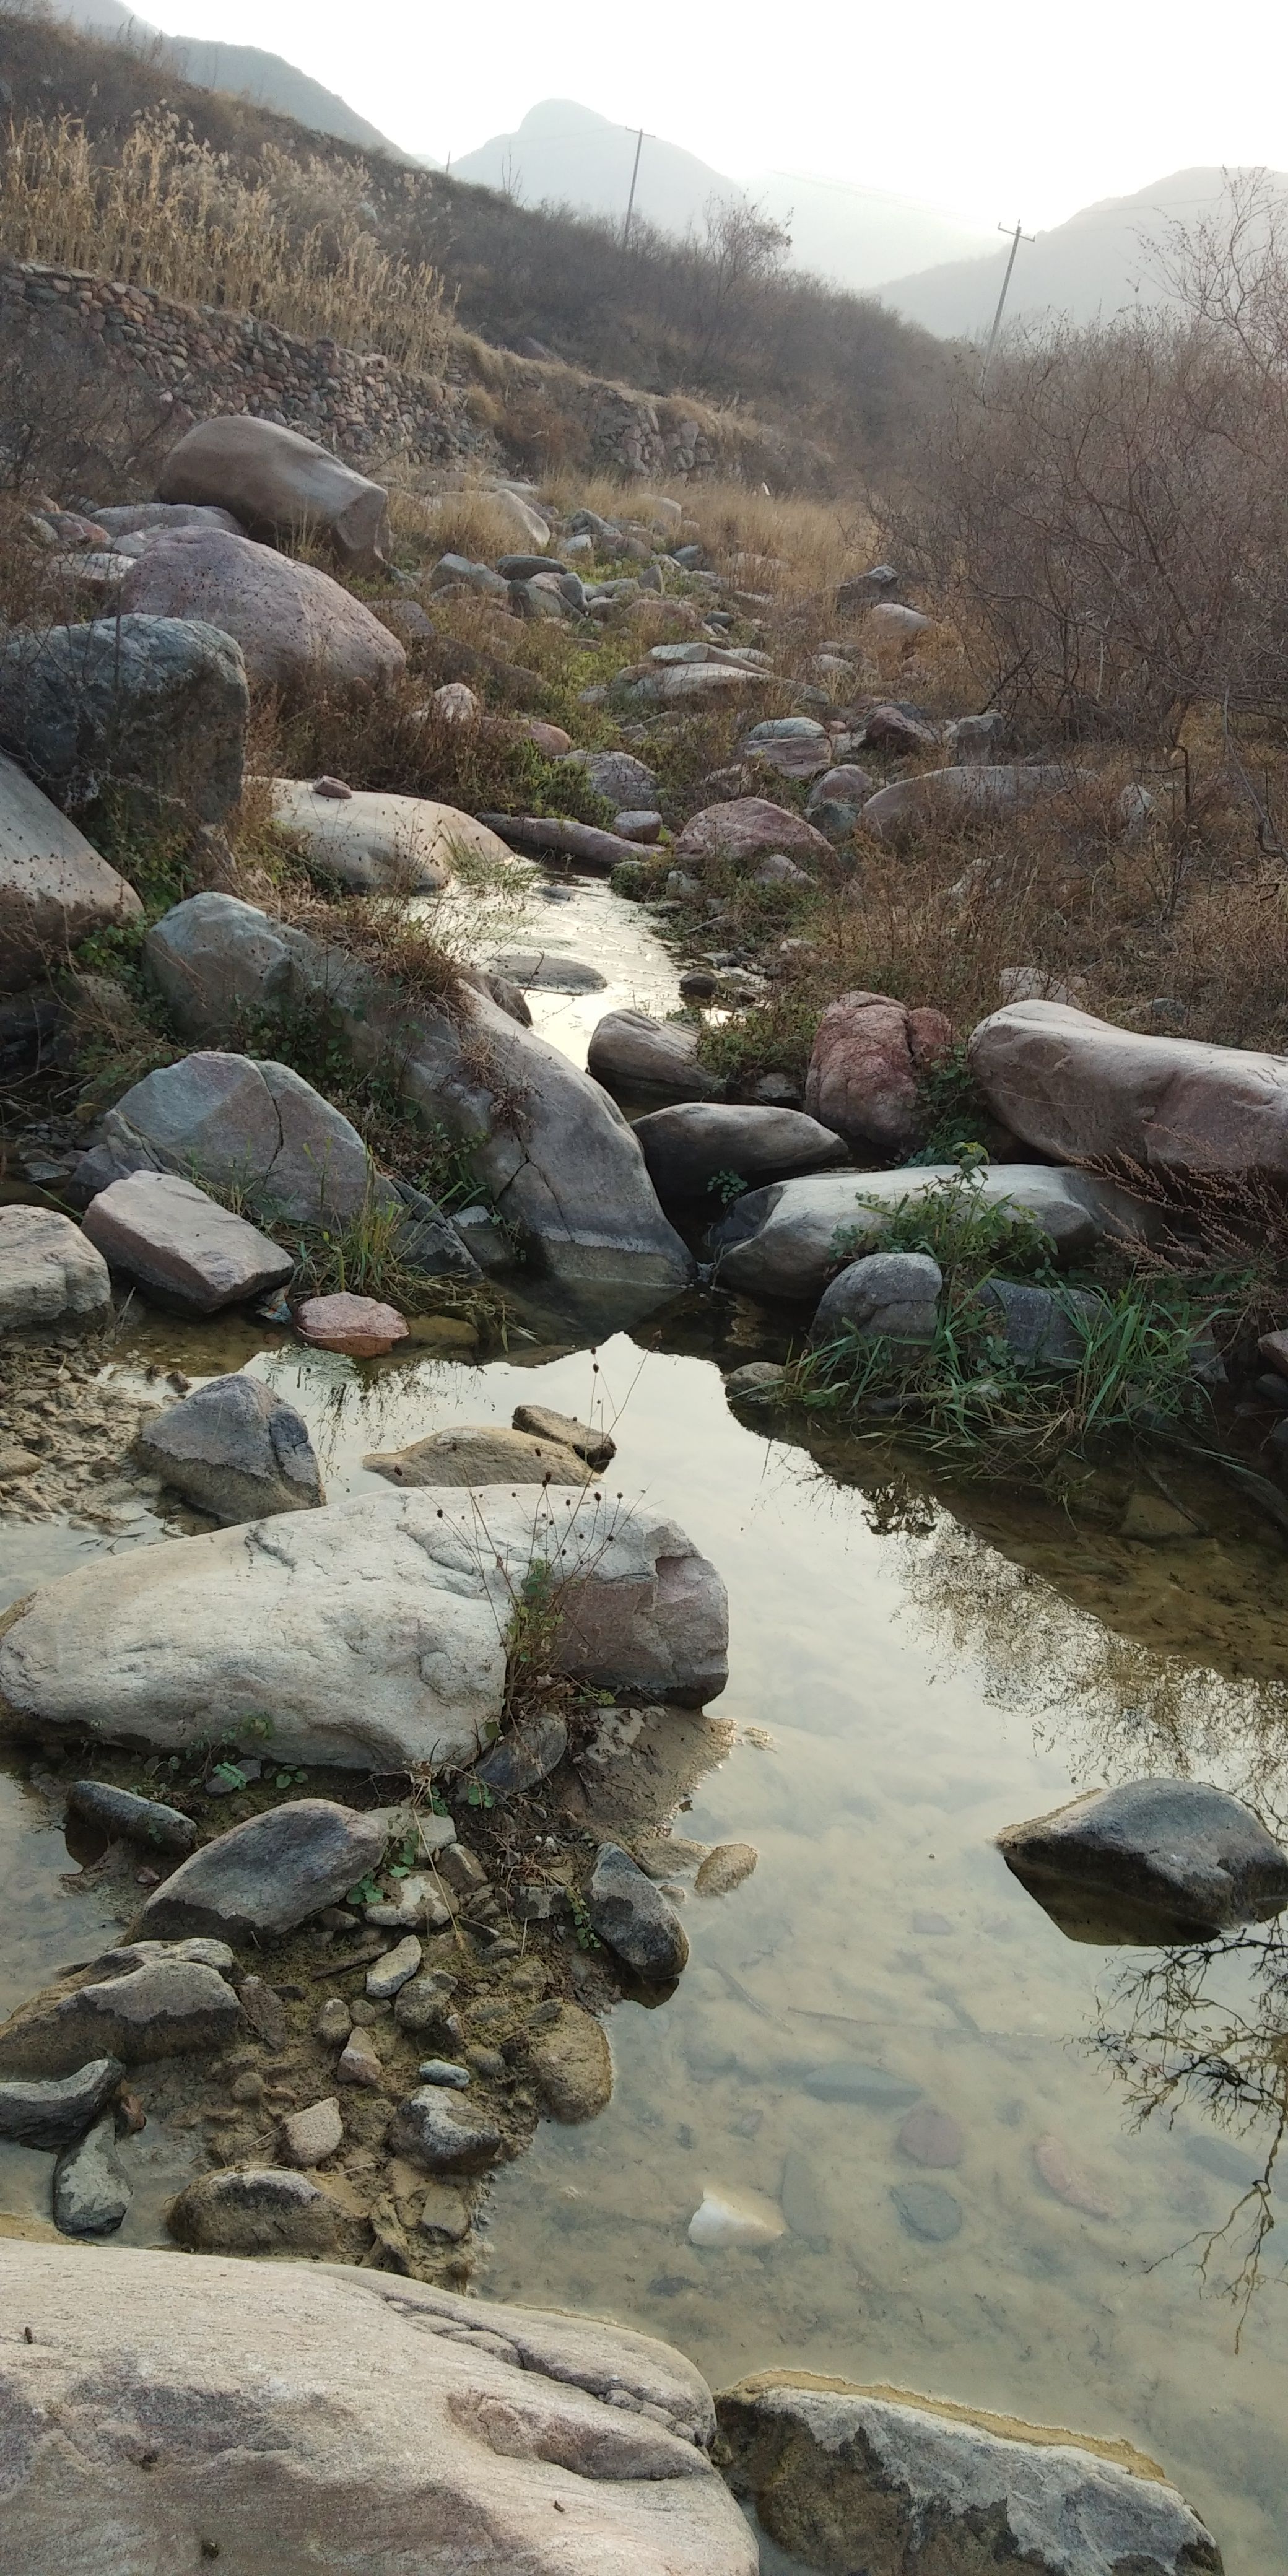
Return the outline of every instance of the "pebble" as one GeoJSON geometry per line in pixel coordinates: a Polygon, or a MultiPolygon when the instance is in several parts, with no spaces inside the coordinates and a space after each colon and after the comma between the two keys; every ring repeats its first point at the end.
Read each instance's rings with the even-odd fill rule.
{"type": "Polygon", "coordinates": [[[389,2143],[394,2151],[430,2171],[477,2171],[494,2162],[503,2144],[499,2131],[483,2119],[468,2120],[456,2118],[439,2088],[426,2085],[404,2100],[390,2122],[389,2143]]]}
{"type": "Polygon", "coordinates": [[[461,2064],[439,2058],[431,2058],[418,2066],[418,2080],[422,2083],[458,2090],[467,2090],[472,2080],[470,2070],[461,2064]]]}
{"type": "Polygon", "coordinates": [[[725,1896],[748,1878],[756,1868],[759,1856],[757,1849],[749,1843],[735,1842],[715,1846],[707,1855],[698,1870],[695,1881],[695,1892],[700,1898],[725,1896]]]}
{"type": "Polygon", "coordinates": [[[233,2101],[240,2104],[256,2103],[262,2099],[265,2089],[264,2077],[258,2071],[246,2071],[235,2077],[230,2086],[230,2096],[233,2101]]]}
{"type": "Polygon", "coordinates": [[[900,2128],[896,2142],[900,2151],[918,2164],[927,2167],[954,2167],[961,2162],[965,2149],[965,2140],[959,2124],[952,2118],[928,2105],[920,2105],[911,2112],[900,2128]]]}
{"type": "Polygon", "coordinates": [[[394,1997],[419,1971],[423,1956],[422,1943],[413,1935],[408,1935],[367,1972],[365,1983],[368,1997],[376,2001],[385,2001],[394,1997]]]}
{"type": "Polygon", "coordinates": [[[338,2100],[332,2095],[286,2116],[281,2122],[281,2151],[288,2164],[302,2168],[315,2166],[337,2151],[343,2143],[343,2128],[338,2100]]]}
{"type": "Polygon", "coordinates": [[[331,1996],[325,2000],[314,2022],[314,2035],[324,2045],[341,2045],[347,2040],[353,2025],[353,2017],[348,2002],[340,1996],[331,1996]]]}
{"type": "Polygon", "coordinates": [[[783,2214],[776,2204],[755,2192],[732,2194],[707,2188],[699,2207],[691,2219],[687,2233],[690,2244],[705,2249],[725,2249],[731,2247],[764,2247],[786,2233],[783,2214]]]}
{"type": "Polygon", "coordinates": [[[1047,2133],[1035,2143],[1034,2158],[1038,2173],[1049,2190],[1071,2208],[1095,2218],[1108,2219],[1115,2215],[1114,2208],[1091,2173],[1074,2158],[1054,2133],[1047,2133]]]}
{"type": "Polygon", "coordinates": [[[266,1981],[255,1975],[244,1979],[238,1991],[238,1999],[253,2029],[270,2048],[276,2050],[284,2045],[288,2035],[289,2023],[281,1997],[266,1981]]]}
{"type": "Polygon", "coordinates": [[[352,2030],[336,2066],[336,2080],[374,2090],[380,2088],[382,2071],[380,2059],[370,2032],[360,2027],[352,2030]]]}
{"type": "Polygon", "coordinates": [[[891,2194],[901,2222],[907,2232],[922,2240],[936,2243],[949,2241],[959,2233],[962,2221],[960,2205],[951,2193],[939,2185],[924,2183],[912,2183],[893,2188],[891,2194]]]}
{"type": "Polygon", "coordinates": [[[470,2209],[460,2190],[438,2179],[420,2176],[424,2189],[424,2201],[417,2224],[421,2232],[432,2237],[442,2237],[457,2243],[468,2234],[470,2226],[470,2209]]]}

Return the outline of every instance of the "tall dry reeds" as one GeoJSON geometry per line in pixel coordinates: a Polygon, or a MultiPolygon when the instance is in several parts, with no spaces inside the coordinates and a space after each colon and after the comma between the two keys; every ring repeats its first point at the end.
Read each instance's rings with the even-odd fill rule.
{"type": "Polygon", "coordinates": [[[84,124],[69,115],[11,123],[0,156],[0,249],[14,257],[139,283],[188,303],[220,305],[260,317],[304,338],[331,337],[344,345],[378,351],[411,368],[431,373],[442,362],[449,319],[440,281],[431,268],[390,254],[366,221],[362,168],[337,170],[315,155],[300,161],[275,146],[266,146],[249,175],[190,131],[174,111],[157,106],[136,116],[119,145],[92,142],[84,124]]]}

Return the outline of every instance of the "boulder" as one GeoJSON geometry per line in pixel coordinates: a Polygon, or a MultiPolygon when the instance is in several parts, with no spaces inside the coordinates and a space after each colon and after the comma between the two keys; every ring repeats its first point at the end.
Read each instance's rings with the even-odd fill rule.
{"type": "Polygon", "coordinates": [[[400,1313],[384,1302],[345,1291],[306,1299],[295,1309],[294,1322],[302,1341],[354,1358],[369,1358],[387,1355],[399,1342],[409,1338],[409,1327],[400,1313]]]}
{"type": "Polygon", "coordinates": [[[480,822],[451,806],[416,796],[357,791],[342,799],[321,794],[312,782],[274,778],[271,787],[273,821],[300,842],[310,868],[353,892],[432,893],[446,888],[459,857],[511,865],[510,854],[504,843],[480,822]]]}
{"type": "Polygon", "coordinates": [[[141,1937],[211,1936],[237,1944],[280,1937],[339,1899],[383,1862],[386,1840],[383,1821],[324,1799],[293,1799],[239,1824],[195,1852],[150,1895],[138,1919],[141,1937]]]}
{"type": "Polygon", "coordinates": [[[363,604],[326,573],[242,537],[206,528],[192,528],[161,536],[131,566],[118,594],[123,614],[199,620],[224,632],[240,646],[250,680],[295,695],[305,690],[343,692],[379,688],[405,669],[405,648],[363,604]]]}
{"type": "Polygon", "coordinates": [[[338,1504],[95,1559],[33,1593],[0,1638],[0,1696],[15,1714],[107,1741],[123,1738],[177,1751],[200,1740],[235,1741],[251,1715],[271,1711],[275,1757],[397,1772],[420,1762],[471,1763],[503,1711],[506,1635],[513,1603],[534,1560],[557,1567],[559,1623],[553,1667],[591,1685],[650,1700],[702,1703],[726,1681],[727,1608],[721,1579],[669,1517],[566,1488],[531,1485],[474,1499],[456,1489],[365,1493],[338,1504]]]}
{"type": "Polygon", "coordinates": [[[1009,1005],[979,1024],[969,1043],[971,1072],[989,1106],[1023,1142],[1044,1153],[1081,1159],[1120,1157],[1160,1171],[1254,1172],[1280,1183],[1288,1179],[1288,1058],[1161,1035],[1137,1034],[1057,1002],[1033,1000],[1009,1005]]]}
{"type": "Polygon", "coordinates": [[[512,1418],[513,1428],[559,1446],[569,1448],[596,1470],[605,1469],[616,1453],[616,1442],[602,1426],[592,1426],[552,1408],[525,1403],[516,1407],[512,1418]]]}
{"type": "Polygon", "coordinates": [[[93,523],[113,540],[140,534],[150,538],[158,534],[192,526],[221,528],[235,534],[241,533],[241,523],[230,511],[216,505],[155,502],[122,504],[94,510],[93,523]]]}
{"type": "Polygon", "coordinates": [[[136,789],[171,813],[176,804],[198,822],[218,825],[240,800],[249,702],[245,667],[238,645],[215,625],[174,616],[124,615],[87,624],[11,631],[0,646],[0,742],[60,805],[84,806],[111,789],[136,789]]]}
{"type": "Polygon", "coordinates": [[[1065,1289],[1059,1293],[1035,1284],[990,1279],[981,1285],[976,1298],[991,1328],[1020,1362],[1052,1369],[1080,1366],[1086,1351],[1086,1330],[1108,1311],[1106,1299],[1091,1292],[1065,1289]]]}
{"type": "Polygon", "coordinates": [[[346,2231],[343,2211],[331,2195],[301,2172],[274,2167],[225,2168],[206,2175],[186,2187],[170,2206],[166,2222],[174,2241],[191,2251],[209,2255],[335,2257],[342,2252],[346,2231]]]}
{"type": "Polygon", "coordinates": [[[451,1011],[409,1000],[396,984],[232,897],[205,894],[176,907],[148,936],[148,962],[170,1008],[195,1038],[230,1034],[246,1007],[311,1008],[324,996],[359,1064],[396,1067],[399,1094],[408,1111],[469,1149],[479,1181],[501,1217],[525,1240],[536,1265],[574,1291],[602,1288],[656,1301],[688,1285],[693,1265],[686,1248],[662,1215],[637,1144],[624,1118],[595,1082],[533,1031],[518,1026],[490,997],[469,987],[451,1011]]]}
{"type": "Polygon", "coordinates": [[[142,905],[133,889],[15,763],[0,754],[0,993],[16,991],[42,974],[66,965],[70,949],[89,934],[142,918],[142,905]]]}
{"type": "Polygon", "coordinates": [[[288,1281],[294,1267],[291,1255],[187,1181],[171,1173],[143,1169],[113,1183],[92,1200],[83,1220],[85,1233],[109,1263],[166,1305],[186,1313],[205,1315],[253,1298],[288,1281]]]}
{"type": "Polygon", "coordinates": [[[868,799],[861,811],[862,826],[878,839],[889,841],[972,822],[1004,819],[1095,784],[1094,774],[1058,764],[994,765],[973,763],[940,769],[890,783],[868,799]]]}
{"type": "Polygon", "coordinates": [[[202,1050],[153,1072],[127,1090],[100,1123],[95,1143],[81,1159],[73,1176],[72,1193],[83,1202],[114,1181],[141,1170],[169,1171],[231,1193],[256,1211],[306,1225],[350,1222],[372,1205],[396,1204],[396,1187],[376,1174],[364,1141],[349,1120],[288,1066],[241,1055],[202,1050]]]}
{"type": "Polygon", "coordinates": [[[872,775],[856,764],[844,763],[826,769],[816,780],[807,803],[807,813],[812,815],[823,802],[839,804],[858,812],[873,793],[872,775]]]}
{"type": "Polygon", "coordinates": [[[65,2077],[40,2080],[0,2079],[0,2139],[30,2148],[58,2152],[83,2137],[117,2092],[125,2068],[117,2058],[108,2056],[91,2060],[65,2077]]]}
{"type": "Polygon", "coordinates": [[[1010,1869],[1040,1897],[1054,1883],[1052,1910],[1059,1921],[1061,1891],[1075,1903],[1092,1898],[1125,1903],[1134,1914],[1157,1917],[1153,1938],[1201,1937],[1277,1914],[1288,1901],[1288,1856],[1248,1807],[1219,1788],[1189,1780],[1149,1777],[1085,1795],[1049,1814],[1003,1831],[997,1843],[1010,1869]]]}
{"type": "Polygon", "coordinates": [[[943,2401],[825,2381],[806,2386],[767,2371],[723,2393],[716,2401],[726,2473],[734,2494],[752,2501],[770,2541],[822,2576],[950,2576],[1006,2563],[1045,2576],[1212,2576],[1220,2576],[1222,2560],[1213,2537],[1153,2463],[1123,2443],[1111,2444],[989,2415],[943,2401]]]}
{"type": "Polygon", "coordinates": [[[796,737],[763,741],[749,746],[747,755],[757,768],[771,770],[777,775],[793,781],[814,781],[828,768],[831,761],[831,745],[825,735],[821,740],[796,737]]]}
{"type": "Polygon", "coordinates": [[[68,1795],[68,1812],[101,1827],[111,1839],[123,1838],[151,1849],[186,1855],[194,1848],[198,1831],[193,1819],[175,1808],[110,1783],[89,1779],[73,1783],[68,1795]]]}
{"type": "Polygon", "coordinates": [[[107,1264],[100,1252],[71,1220],[51,1209],[17,1204],[0,1207],[0,1336],[28,1337],[83,1332],[105,1324],[111,1312],[111,1288],[107,1264]]]}
{"type": "MultiPolygon", "coordinates": [[[[123,2575],[176,2576],[216,2550],[238,2576],[277,2576],[308,2566],[332,2576],[460,2576],[588,2576],[756,2576],[756,2540],[707,2456],[714,2429],[709,2393],[694,2366],[661,2342],[616,2327],[468,2298],[381,2271],[304,2262],[269,2266],[210,2253],[199,2264],[148,2248],[100,2248],[89,2262],[77,2249],[18,2241],[5,2245],[6,2313],[37,2322],[32,2346],[19,2333],[0,2344],[0,2412],[13,2433],[6,2455],[6,2547],[22,2576],[65,2576],[69,2567],[103,2562],[105,2531],[123,2575]],[[139,2474],[162,2443],[160,2475],[139,2474]]],[[[300,2175],[276,2173],[280,2204],[297,2185],[303,2205],[317,2188],[300,2175]]],[[[193,2189],[230,2195],[236,2179],[213,2174],[193,2189]]]]}
{"type": "Polygon", "coordinates": [[[77,2073],[92,2059],[113,2058],[128,2066],[176,2054],[214,2051],[242,2035],[247,2027],[238,1999],[220,1972],[200,1962],[161,1956],[126,1971],[75,1984],[66,1978],[39,1992],[0,2025],[0,2073],[49,2077],[77,2073]]]}
{"type": "MultiPolygon", "coordinates": [[[[909,1167],[899,1171],[827,1173],[776,1183],[740,1198],[712,1234],[722,1283],[750,1293],[797,1299],[818,1298],[837,1267],[879,1247],[884,1227],[883,1211],[961,1177],[956,1165],[909,1167]]],[[[1106,1236],[1140,1236],[1146,1228],[1140,1204],[1112,1183],[1039,1164],[988,1167],[971,1183],[987,1205],[1009,1205],[1037,1221],[1051,1238],[1054,1258],[1065,1263],[1080,1258],[1106,1236]]]]}
{"type": "Polygon", "coordinates": [[[386,1478],[390,1483],[409,1488],[539,1484],[548,1480],[564,1486],[593,1483],[595,1471],[566,1444],[496,1424],[454,1426],[435,1432],[397,1452],[366,1454],[363,1467],[386,1478]]]}
{"type": "Polygon", "coordinates": [[[346,570],[369,573],[379,565],[389,545],[388,496],[382,487],[358,474],[327,449],[287,427],[245,412],[197,422],[167,455],[157,480],[162,502],[213,505],[230,513],[249,535],[273,541],[326,539],[346,570]]]}
{"type": "Polygon", "coordinates": [[[730,1174],[751,1185],[808,1172],[844,1160],[846,1148],[836,1134],[798,1111],[742,1104],[718,1105],[688,1100],[651,1112],[636,1123],[635,1131],[657,1192],[664,1205],[708,1198],[713,1183],[730,1174]]]}
{"type": "Polygon", "coordinates": [[[849,738],[851,748],[879,747],[897,754],[910,753],[936,746],[939,736],[935,722],[929,714],[907,703],[883,702],[866,709],[859,726],[849,738]]]}
{"type": "Polygon", "coordinates": [[[490,970],[524,990],[551,991],[575,995],[604,990],[607,979],[599,970],[580,960],[557,951],[505,950],[496,953],[489,962],[490,970]]]}
{"type": "Polygon", "coordinates": [[[773,674],[743,665],[719,663],[712,661],[621,673],[619,682],[631,699],[643,704],[692,706],[696,709],[734,703],[751,690],[767,686],[773,674]]]}
{"type": "Polygon", "coordinates": [[[719,1099],[725,1087],[722,1079],[698,1064],[697,1051],[701,1032],[696,1023],[660,1023],[641,1011],[619,1010],[605,1014],[596,1025],[589,1042],[587,1064],[589,1073],[609,1090],[629,1097],[660,1095],[671,1102],[719,1099]]]}
{"type": "Polygon", "coordinates": [[[865,636],[877,649],[892,648],[902,653],[912,650],[926,634],[934,631],[934,620],[909,606],[889,600],[879,600],[870,608],[864,621],[865,636]]]}
{"type": "Polygon", "coordinates": [[[612,2098],[613,2064],[609,2041],[601,2023],[593,2015],[574,2003],[563,2003],[554,2022],[533,2035],[529,2056],[532,2073],[552,2116],[564,2123],[579,2123],[598,2116],[612,2098]]]}
{"type": "Polygon", "coordinates": [[[655,772],[635,756],[623,751],[605,751],[591,752],[573,749],[562,755],[567,763],[581,768],[591,788],[618,810],[647,809],[654,805],[659,791],[659,781],[655,772]]]}
{"type": "Polygon", "coordinates": [[[279,1512],[319,1507],[325,1500],[317,1458],[304,1419],[269,1385],[242,1372],[211,1380],[144,1425],[136,1443],[136,1456],[162,1481],[219,1522],[232,1524],[279,1512]]]}
{"type": "Polygon", "coordinates": [[[919,1140],[921,1126],[919,1085],[922,1077],[949,1050],[951,1027],[941,1012],[926,1008],[910,1010],[891,998],[860,990],[841,995],[823,1014],[814,1038],[805,1090],[805,1110],[852,1146],[894,1158],[911,1154],[919,1140]]]}
{"type": "Polygon", "coordinates": [[[943,1276],[937,1263],[924,1253],[876,1252],[849,1264],[827,1287],[816,1311],[809,1338],[816,1344],[830,1342],[847,1328],[866,1339],[883,1337],[899,1343],[925,1344],[934,1341],[943,1276]]]}
{"type": "Polygon", "coordinates": [[[489,2121],[463,2106],[454,2110],[443,2088],[431,2083],[419,2088],[399,2105],[388,2127],[389,2148],[431,2173],[472,2173],[482,2171],[497,2160],[503,2143],[499,2130],[489,2121]]]}
{"type": "Polygon", "coordinates": [[[649,1983],[669,1983],[681,1974],[690,1955],[687,1937],[672,1904],[629,1854],[616,1844],[601,1844],[590,1882],[587,1902],[591,1926],[599,1937],[638,1975],[649,1983]]]}
{"type": "Polygon", "coordinates": [[[745,797],[701,809],[686,824],[675,845],[675,860],[681,868],[711,858],[724,858],[739,864],[775,852],[801,861],[829,862],[832,850],[824,835],[797,813],[761,798],[745,797]]]}
{"type": "Polygon", "coordinates": [[[133,2192],[115,2153],[115,2118],[109,2112],[79,2142],[63,2150],[55,2167],[53,2182],[53,2214],[56,2227],[66,2236],[99,2239],[117,2231],[132,2204],[133,2192]]]}

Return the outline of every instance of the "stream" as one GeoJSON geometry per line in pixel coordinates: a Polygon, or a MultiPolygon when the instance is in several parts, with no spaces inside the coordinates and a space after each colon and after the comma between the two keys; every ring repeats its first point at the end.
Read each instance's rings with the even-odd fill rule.
{"type": "MultiPolygon", "coordinates": [[[[1288,1570],[1283,1538],[1225,1501],[1190,1540],[1158,1545],[1121,1536],[1121,1479],[1075,1520],[1023,1497],[936,1492],[918,1471],[839,1434],[775,1438],[729,1409],[721,1372],[773,1349],[772,1327],[737,1300],[693,1298],[596,1350],[543,1338],[481,1363],[411,1351],[367,1368],[300,1347],[242,1317],[199,1328],[133,1307],[108,1366],[133,1382],[149,1363],[203,1377],[243,1365],[269,1378],[309,1421],[331,1500],[378,1485],[360,1458],[461,1420],[506,1422],[522,1399],[605,1420],[618,1444],[611,1485],[673,1513],[729,1585],[731,1682],[712,1712],[734,1731],[676,1829],[703,1842],[750,1841],[759,1866],[730,1896],[682,1906],[693,1958],[675,1993],[655,2010],[625,2001],[611,2017],[615,2099],[588,2127],[541,2126],[535,2147],[496,2179],[474,2285],[483,2295],[601,2312],[679,2344],[717,2385],[771,2365],[836,2373],[1133,2442],[1159,2460],[1218,2536],[1229,2576],[1275,2576],[1288,2471],[1288,2348],[1282,2263],[1270,2238],[1251,2297],[1230,2296],[1242,2235],[1201,2254],[1256,2172],[1260,2133],[1219,2125],[1192,2098],[1140,2126],[1108,2045],[1132,2012],[1131,1983],[1158,1955],[1065,1934],[1007,1870],[992,1841],[999,1829],[1098,1783],[1187,1768],[1252,1796],[1272,1825],[1288,1804],[1288,1705],[1281,1690],[1288,1570]],[[687,2227],[705,2191],[761,2194],[782,2207],[785,2231],[764,2249],[693,2247],[687,2227]],[[910,2105],[935,2111],[944,2161],[919,2164],[899,2141],[910,2105]],[[1056,2139],[1075,2178],[1074,2205],[1038,2169],[1037,2143],[1056,2139]]],[[[0,1768],[0,1847],[7,1897],[0,1951],[0,2010],[8,2011],[108,1923],[32,1790],[28,1749],[0,1768]]],[[[575,1055],[604,1007],[666,1004],[675,969],[636,909],[582,881],[568,904],[541,901],[552,942],[613,972],[606,994],[533,997],[536,1024],[575,1055]]],[[[0,1606],[94,1551],[157,1537],[151,1512],[126,1506],[119,1528],[0,1522],[0,1606]]],[[[186,2176],[182,2142],[157,2139],[152,2187],[137,2194],[122,2241],[162,2241],[161,2204],[186,2176]]],[[[0,2217],[47,2211],[48,2159],[0,2146],[0,2217]]],[[[1246,2006],[1244,1972],[1231,1960],[1223,1991],[1246,2006]]],[[[1288,2175],[1269,2208],[1288,2219],[1288,2175]]]]}

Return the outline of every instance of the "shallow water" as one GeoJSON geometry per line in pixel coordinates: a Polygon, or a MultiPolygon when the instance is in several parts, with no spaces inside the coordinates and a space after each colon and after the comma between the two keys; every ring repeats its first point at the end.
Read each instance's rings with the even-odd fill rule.
{"type": "Polygon", "coordinates": [[[541,950],[553,960],[572,957],[596,969],[605,979],[603,988],[579,996],[531,990],[527,994],[534,1027],[574,1061],[584,1066],[593,1027],[606,1012],[633,1008],[663,1018],[677,1007],[678,968],[644,908],[614,893],[605,877],[537,867],[517,869],[513,901],[481,906],[471,895],[411,907],[441,924],[446,934],[478,964],[507,949],[541,950]]]}
{"type": "MultiPolygon", "coordinates": [[[[116,1365],[152,1359],[206,1372],[249,1363],[298,1404],[314,1428],[332,1498],[373,1482],[360,1457],[458,1419],[506,1419],[523,1396],[604,1414],[619,1439],[612,1486],[669,1507],[723,1570],[732,1597],[732,1673],[720,1710],[741,1733],[679,1827],[700,1840],[750,1839],[762,1855],[754,1875],[729,1898],[684,1903],[694,1957],[674,1997],[660,2010],[621,2005],[612,2024],[618,2091],[590,2128],[543,2127],[533,2152],[499,2179],[477,2285],[483,2293],[596,2309],[673,2338],[719,2383],[775,2362],[894,2383],[1057,2424],[1129,2437],[1168,2467],[1218,2532],[1231,2576],[1271,2576],[1288,2477],[1288,2354],[1281,2267],[1269,2261],[1235,2352],[1236,2310],[1195,2272],[1195,2235],[1220,2224],[1239,2192],[1193,2156],[1215,2133],[1196,2109],[1142,2135],[1094,2037],[1115,1979],[1140,1956],[1067,1940],[1006,1870],[991,1843],[1001,1824],[1055,1805],[1079,1786],[1192,1757],[1200,1774],[1254,1782],[1272,1800],[1286,1739],[1273,1686],[1232,1678],[1221,1625],[1231,1582],[1267,1597],[1277,1625],[1284,1557],[1254,1533],[1167,1551],[1128,1546],[1026,1507],[1007,1520],[993,1497],[988,1540],[942,1508],[901,1508],[851,1444],[833,1463],[869,1480],[868,1493],[733,1418],[711,1358],[619,1336],[598,1353],[525,1351],[480,1367],[421,1358],[368,1370],[287,1344],[266,1352],[246,1323],[193,1330],[152,1317],[116,1365]],[[806,2081],[836,2062],[879,2067],[960,2125],[961,2162],[923,2172],[897,2145],[906,2108],[819,2098],[806,2081]],[[782,2197],[789,2229],[764,2252],[695,2250],[685,2232],[706,2187],[782,2197]],[[1109,2216],[1069,2208],[1038,2177],[1033,2147],[1050,2132],[1078,2159],[1109,2216]],[[1185,1598],[1184,1663],[1131,1640],[1174,1581],[1185,1598]],[[1195,1659],[1204,1598],[1212,1601],[1215,1671],[1195,1659]],[[918,2208],[958,2232],[938,2243],[908,2232],[918,2208]],[[1087,1614],[1097,1562],[1113,1628],[1087,1614]]],[[[90,1954],[103,1912],[61,1883],[70,1860],[30,1790],[0,1774],[0,1845],[9,1897],[0,1957],[0,2004],[8,2008],[65,1959],[90,1954]]],[[[4,1524],[0,1551],[11,1594],[103,1542],[89,1532],[4,1524]]],[[[164,2197],[183,2177],[176,2143],[160,2140],[126,2236],[156,2236],[164,2197]]],[[[0,2206],[39,2210],[49,2159],[0,2150],[0,2206]]],[[[701,1319],[671,1337],[702,1345],[701,1319]]]]}

